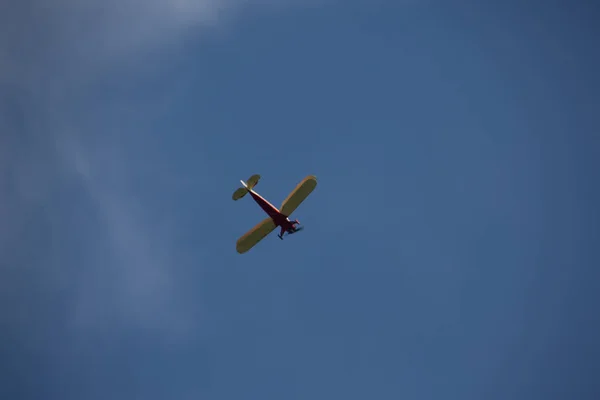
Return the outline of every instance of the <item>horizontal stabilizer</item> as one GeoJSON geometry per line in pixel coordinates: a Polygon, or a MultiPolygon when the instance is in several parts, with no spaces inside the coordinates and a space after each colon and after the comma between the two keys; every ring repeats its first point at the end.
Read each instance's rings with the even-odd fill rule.
{"type": "Polygon", "coordinates": [[[257,184],[261,177],[260,175],[256,174],[254,175],[253,175],[248,179],[246,184],[249,189],[253,189],[257,184]]]}
{"type": "Polygon", "coordinates": [[[240,187],[233,193],[232,198],[235,202],[245,196],[248,192],[248,191],[249,190],[244,187],[240,187]]]}

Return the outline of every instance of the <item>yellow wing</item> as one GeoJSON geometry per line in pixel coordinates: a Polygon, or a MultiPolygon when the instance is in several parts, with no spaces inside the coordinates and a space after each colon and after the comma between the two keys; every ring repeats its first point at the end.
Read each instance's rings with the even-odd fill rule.
{"type": "Polygon", "coordinates": [[[309,175],[300,182],[296,187],[283,202],[280,208],[280,212],[286,216],[290,216],[297,208],[308,196],[314,189],[316,187],[317,183],[316,177],[312,175],[309,175]]]}
{"type": "Polygon", "coordinates": [[[241,237],[239,239],[237,242],[236,247],[237,252],[241,254],[246,252],[256,245],[256,244],[270,233],[276,228],[276,225],[272,219],[269,217],[259,223],[253,228],[241,237]]]}

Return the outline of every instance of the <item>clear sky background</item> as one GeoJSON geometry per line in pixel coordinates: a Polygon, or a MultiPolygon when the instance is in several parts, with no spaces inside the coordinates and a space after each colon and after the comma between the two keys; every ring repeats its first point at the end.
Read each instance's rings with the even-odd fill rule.
{"type": "Polygon", "coordinates": [[[600,89],[598,44],[600,9],[590,1],[356,1],[315,0],[280,1],[5,0],[0,9],[0,398],[29,400],[212,399],[448,399],[467,400],[598,399],[600,395],[599,232],[600,89]],[[249,197],[235,203],[230,198],[240,181],[261,173],[257,190],[277,206],[308,173],[318,176],[319,186],[294,215],[307,229],[281,242],[273,233],[244,256],[235,252],[235,240],[266,216],[249,197]]]}

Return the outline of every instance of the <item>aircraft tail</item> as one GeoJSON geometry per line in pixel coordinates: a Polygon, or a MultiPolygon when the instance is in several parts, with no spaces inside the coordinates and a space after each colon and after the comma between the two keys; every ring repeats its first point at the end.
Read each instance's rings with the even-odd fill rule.
{"type": "Polygon", "coordinates": [[[253,189],[253,188],[258,182],[260,178],[260,175],[256,174],[249,178],[247,183],[242,180],[240,180],[243,186],[237,189],[232,196],[233,200],[238,200],[245,196],[249,191],[253,189]]]}

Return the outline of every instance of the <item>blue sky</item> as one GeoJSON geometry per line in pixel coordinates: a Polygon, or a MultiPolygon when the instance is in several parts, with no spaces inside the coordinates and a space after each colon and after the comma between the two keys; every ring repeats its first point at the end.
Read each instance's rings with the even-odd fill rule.
{"type": "Polygon", "coordinates": [[[0,14],[0,297],[0,397],[18,399],[403,399],[597,399],[599,392],[598,246],[599,62],[596,47],[598,10],[587,2],[385,1],[166,1],[110,0],[105,2],[65,0],[48,7],[40,0],[8,3],[0,14]],[[239,181],[261,173],[257,190],[277,206],[306,174],[316,174],[320,185],[294,215],[307,229],[281,242],[274,233],[245,255],[235,253],[235,241],[265,216],[248,197],[235,204],[230,198],[239,181]]]}

